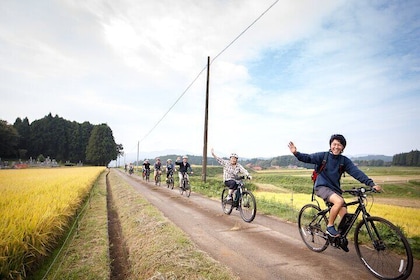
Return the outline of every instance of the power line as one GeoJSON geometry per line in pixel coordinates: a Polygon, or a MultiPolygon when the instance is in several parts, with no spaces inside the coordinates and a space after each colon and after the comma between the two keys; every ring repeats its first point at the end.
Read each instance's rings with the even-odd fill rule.
{"type": "MultiPolygon", "coordinates": [[[[154,130],[163,120],[167,115],[175,106],[179,101],[187,92],[197,80],[207,67],[208,66],[204,66],[198,74],[182,93],[164,114],[157,122],[141,140],[139,141],[140,143],[150,135],[154,130]]],[[[211,64],[222,54],[232,45],[249,29],[259,20],[275,5],[280,1],[278,0],[277,0],[273,3],[264,11],[247,27],[236,37],[224,48],[210,61],[210,65],[211,64]]]]}

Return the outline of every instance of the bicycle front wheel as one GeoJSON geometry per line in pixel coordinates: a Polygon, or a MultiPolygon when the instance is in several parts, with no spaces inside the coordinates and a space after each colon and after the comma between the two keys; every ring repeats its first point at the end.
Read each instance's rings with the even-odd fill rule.
{"type": "Polygon", "coordinates": [[[191,193],[191,185],[188,183],[186,183],[185,188],[185,192],[187,197],[190,197],[191,193]]]}
{"type": "Polygon", "coordinates": [[[328,222],[325,215],[317,215],[321,210],[318,206],[311,204],[307,204],[300,210],[298,218],[298,222],[299,232],[303,241],[308,248],[313,251],[317,252],[321,252],[325,250],[328,246],[328,239],[326,235],[326,230],[328,222]]]}
{"type": "Polygon", "coordinates": [[[380,217],[366,217],[367,224],[362,220],[356,227],[354,238],[355,248],[358,256],[369,271],[379,279],[407,279],[412,272],[413,264],[413,258],[411,249],[407,240],[399,228],[394,225],[390,222],[380,217]]]}
{"type": "Polygon", "coordinates": [[[185,189],[184,185],[185,185],[184,179],[183,181],[182,179],[181,184],[179,187],[179,194],[182,195],[184,194],[185,189]]]}
{"type": "Polygon", "coordinates": [[[241,196],[240,200],[241,200],[240,208],[240,212],[242,219],[246,222],[252,222],[254,219],[256,215],[257,208],[256,204],[256,200],[254,196],[251,192],[247,191],[244,191],[241,196]]]}
{"type": "Polygon", "coordinates": [[[225,214],[230,215],[233,209],[232,204],[232,199],[229,203],[226,199],[228,195],[229,191],[230,190],[226,187],[225,187],[222,192],[221,197],[221,203],[223,211],[225,214]]]}

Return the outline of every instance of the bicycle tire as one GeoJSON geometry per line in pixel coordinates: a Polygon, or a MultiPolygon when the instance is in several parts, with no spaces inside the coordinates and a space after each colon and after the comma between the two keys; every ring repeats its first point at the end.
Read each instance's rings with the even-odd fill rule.
{"type": "Polygon", "coordinates": [[[168,182],[167,187],[173,189],[174,187],[174,181],[172,177],[170,177],[168,182]]]}
{"type": "Polygon", "coordinates": [[[243,191],[243,192],[240,198],[240,214],[242,218],[244,221],[249,223],[253,221],[256,215],[257,209],[256,200],[253,194],[249,191],[243,191]]]}
{"type": "Polygon", "coordinates": [[[180,194],[181,195],[183,195],[184,191],[185,191],[184,186],[184,182],[182,179],[181,184],[179,188],[180,194]]]}
{"type": "Polygon", "coordinates": [[[185,192],[187,197],[190,197],[191,193],[191,186],[187,183],[186,182],[185,192]]]}
{"type": "Polygon", "coordinates": [[[412,271],[413,265],[413,255],[409,244],[406,238],[399,228],[386,219],[379,217],[367,217],[368,226],[366,226],[364,219],[356,227],[354,235],[354,242],[357,255],[368,270],[377,278],[390,280],[395,279],[401,280],[409,277],[412,271]],[[371,228],[375,241],[370,238],[367,227],[371,228]]]}
{"type": "Polygon", "coordinates": [[[306,246],[311,250],[315,252],[322,252],[328,247],[329,243],[326,232],[326,228],[328,223],[326,216],[318,216],[318,214],[321,210],[318,206],[311,204],[307,204],[302,207],[299,213],[298,219],[298,223],[299,231],[301,237],[306,246]]]}
{"type": "Polygon", "coordinates": [[[229,189],[226,187],[225,187],[222,192],[221,197],[221,201],[222,209],[225,214],[230,215],[233,209],[233,207],[232,203],[227,203],[226,198],[228,195],[229,189]]]}

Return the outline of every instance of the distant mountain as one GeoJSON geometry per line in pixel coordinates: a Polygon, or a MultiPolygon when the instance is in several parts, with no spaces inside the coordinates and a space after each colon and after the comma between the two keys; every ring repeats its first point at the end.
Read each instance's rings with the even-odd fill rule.
{"type": "Polygon", "coordinates": [[[385,162],[392,162],[393,158],[393,156],[377,155],[366,155],[364,156],[350,156],[349,158],[353,161],[359,160],[360,161],[378,160],[382,160],[385,162]]]}

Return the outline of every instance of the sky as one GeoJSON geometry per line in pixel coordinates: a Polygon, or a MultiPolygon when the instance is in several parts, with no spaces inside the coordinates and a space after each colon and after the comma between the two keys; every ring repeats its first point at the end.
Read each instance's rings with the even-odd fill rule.
{"type": "Polygon", "coordinates": [[[212,147],[218,156],[227,156],[234,152],[241,158],[270,157],[290,154],[287,145],[292,140],[301,152],[310,153],[329,150],[328,140],[332,134],[342,134],[348,139],[344,155],[393,155],[420,149],[420,115],[417,110],[420,103],[420,0],[347,1],[343,0],[294,1],[256,0],[159,0],[55,0],[1,0],[0,5],[0,118],[12,125],[17,118],[28,118],[30,123],[51,113],[70,121],[109,124],[116,142],[124,146],[125,162],[166,153],[203,155],[207,73],[207,61],[210,57],[208,117],[208,155],[212,147]]]}

